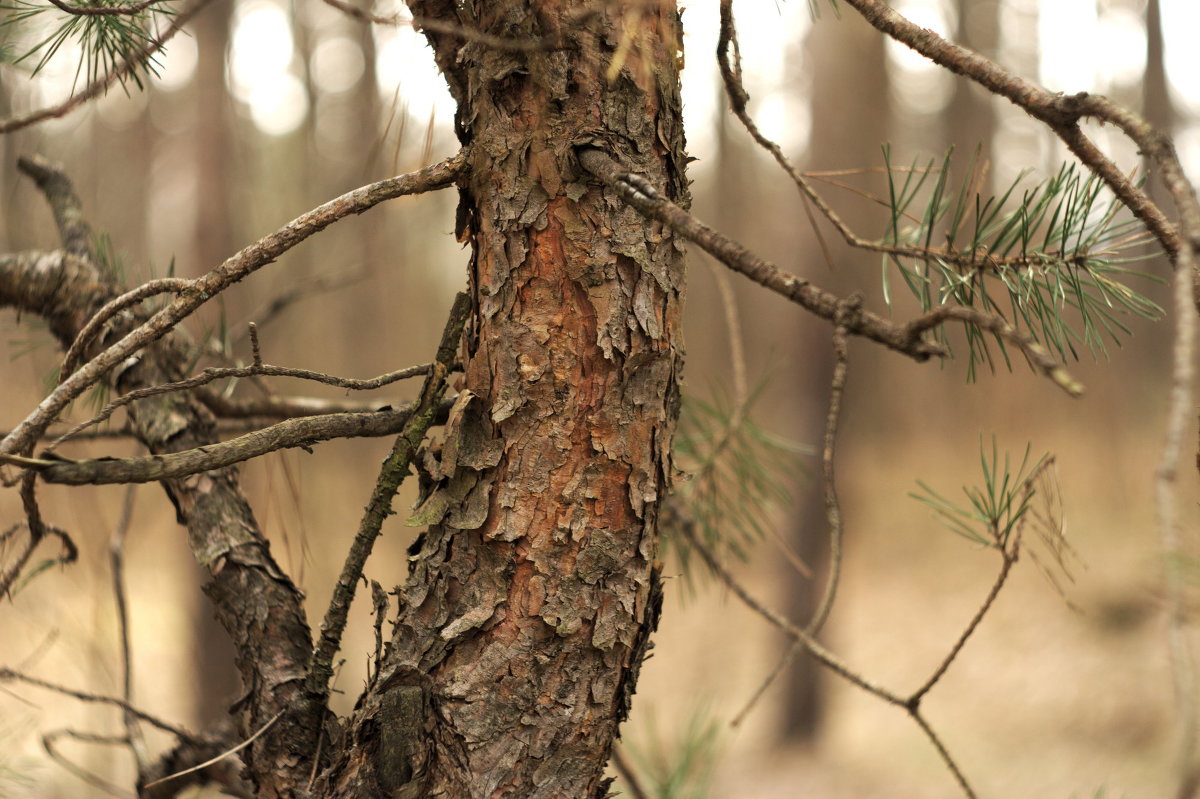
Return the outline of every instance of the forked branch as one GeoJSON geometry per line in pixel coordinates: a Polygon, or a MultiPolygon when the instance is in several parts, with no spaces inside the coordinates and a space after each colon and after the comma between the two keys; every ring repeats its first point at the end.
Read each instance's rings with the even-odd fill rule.
{"type": "Polygon", "coordinates": [[[395,177],[359,188],[309,211],[270,235],[248,246],[205,275],[195,279],[172,302],[78,369],[43,400],[0,444],[0,453],[11,454],[29,453],[34,442],[68,404],[101,379],[110,369],[144,347],[165,335],[204,304],[234,283],[243,279],[329,225],[352,214],[359,214],[386,200],[405,195],[419,194],[451,185],[465,167],[465,157],[460,155],[413,173],[395,177]]]}

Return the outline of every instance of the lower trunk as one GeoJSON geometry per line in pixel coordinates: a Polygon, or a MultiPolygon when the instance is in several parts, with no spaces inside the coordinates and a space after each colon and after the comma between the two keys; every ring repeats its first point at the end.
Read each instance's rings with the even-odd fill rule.
{"type": "Polygon", "coordinates": [[[682,353],[679,329],[684,276],[682,244],[657,223],[647,221],[594,181],[577,164],[574,149],[584,144],[606,150],[677,202],[687,201],[678,79],[679,19],[672,3],[589,15],[595,4],[487,3],[474,18],[454,3],[414,3],[414,13],[513,40],[542,39],[547,48],[506,51],[459,38],[430,35],[459,103],[459,134],[470,148],[471,174],[461,185],[460,235],[470,242],[474,315],[464,347],[465,378],[439,455],[428,458],[427,496],[414,518],[430,526],[413,548],[412,567],[387,661],[352,724],[350,754],[335,777],[348,793],[380,789],[393,796],[580,797],[605,795],[604,768],[658,613],[656,511],[668,487],[682,353]]]}

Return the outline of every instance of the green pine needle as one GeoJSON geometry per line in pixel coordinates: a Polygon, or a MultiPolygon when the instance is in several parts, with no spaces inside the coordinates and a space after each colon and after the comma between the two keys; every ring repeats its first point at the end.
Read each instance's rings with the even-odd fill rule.
{"type": "Polygon", "coordinates": [[[982,473],[982,485],[962,487],[966,503],[957,503],[945,497],[922,481],[917,481],[921,492],[911,492],[910,496],[931,508],[941,523],[953,532],[977,544],[1007,552],[1020,523],[1030,513],[1037,490],[1030,479],[1041,472],[1050,458],[1049,453],[1031,463],[1031,446],[1027,445],[1019,464],[1014,464],[1007,452],[1001,458],[996,440],[993,435],[990,451],[980,442],[980,461],[982,473]]]}
{"type": "Polygon", "coordinates": [[[693,524],[695,535],[719,557],[726,553],[744,561],[752,547],[764,537],[774,522],[773,513],[790,502],[789,486],[795,483],[796,475],[805,471],[800,456],[812,454],[812,450],[786,441],[762,429],[753,419],[752,410],[763,389],[761,383],[740,406],[724,392],[716,391],[711,402],[685,395],[675,442],[675,465],[687,475],[675,488],[681,511],[665,513],[660,526],[666,551],[674,550],[689,585],[691,585],[691,548],[679,529],[681,524],[693,524]]]}
{"type": "MultiPolygon", "coordinates": [[[[953,192],[948,185],[950,153],[937,168],[932,160],[924,168],[893,169],[890,150],[885,146],[883,153],[887,173],[889,217],[881,244],[894,250],[884,255],[884,294],[891,303],[890,267],[896,269],[924,312],[945,304],[956,304],[998,315],[1064,359],[1078,359],[1085,349],[1093,357],[1106,356],[1108,343],[1119,345],[1130,333],[1120,317],[1161,318],[1162,308],[1129,285],[1128,280],[1155,279],[1126,265],[1146,259],[1147,236],[1136,220],[1120,218],[1121,206],[1097,177],[1067,163],[1051,178],[1026,188],[1024,172],[998,197],[967,196],[978,175],[977,162],[967,180],[953,192]],[[916,198],[928,186],[920,203],[916,198]]],[[[1007,368],[1012,366],[1004,341],[969,325],[965,334],[968,351],[968,377],[973,379],[979,365],[995,371],[994,345],[1007,368]]],[[[934,333],[939,344],[951,346],[944,328],[934,333]]]]}
{"type": "MultiPolygon", "coordinates": [[[[134,15],[73,15],[36,0],[13,0],[0,6],[6,13],[2,25],[7,28],[15,28],[23,33],[28,31],[35,39],[13,63],[29,63],[35,76],[62,51],[64,45],[74,40],[81,54],[76,71],[76,81],[82,76],[89,83],[104,79],[129,61],[138,58],[145,48],[153,42],[151,19],[155,14],[168,17],[176,13],[165,3],[152,6],[134,15]]],[[[142,79],[159,74],[161,50],[153,56],[143,60],[120,78],[123,87],[130,80],[139,90],[145,87],[142,79]]],[[[128,4],[122,0],[93,0],[82,4],[93,7],[117,7],[128,4]]]]}

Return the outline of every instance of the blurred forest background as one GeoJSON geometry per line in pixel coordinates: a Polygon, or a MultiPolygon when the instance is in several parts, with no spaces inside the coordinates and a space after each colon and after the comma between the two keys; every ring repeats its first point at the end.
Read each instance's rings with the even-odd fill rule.
{"type": "MultiPolygon", "coordinates": [[[[832,649],[874,681],[906,691],[924,679],[980,605],[999,565],[995,555],[949,533],[909,493],[920,479],[948,495],[978,480],[980,439],[1020,453],[1055,453],[1069,539],[1081,560],[1060,595],[1030,562],[1023,560],[976,636],[927,702],[928,714],[982,795],[996,797],[1162,797],[1175,785],[1175,707],[1161,604],[1163,569],[1151,497],[1167,395],[1169,324],[1129,318],[1132,337],[1070,367],[1088,392],[1074,401],[1020,365],[968,381],[963,363],[920,364],[854,340],[837,475],[847,533],[844,583],[825,635],[832,649]]],[[[226,0],[210,5],[169,48],[146,92],[116,90],[60,120],[0,137],[0,251],[55,247],[57,239],[46,204],[15,168],[16,156],[39,153],[64,164],[128,284],[169,273],[197,276],[295,216],[353,187],[428,164],[455,151],[451,103],[419,34],[408,26],[364,25],[318,0],[226,0]]],[[[623,737],[630,760],[650,774],[690,753],[696,797],[950,797],[960,794],[931,747],[903,714],[800,661],[770,687],[741,725],[729,725],[782,655],[786,642],[730,599],[722,585],[699,576],[669,581],[665,613],[623,737]]],[[[1067,155],[1040,124],[884,39],[850,11],[836,15],[826,3],[744,1],[736,2],[752,115],[807,171],[878,169],[887,142],[894,164],[939,159],[953,145],[960,179],[977,147],[990,164],[985,192],[1005,187],[1026,169],[1032,181],[1054,174],[1067,155]]],[[[258,321],[267,362],[363,378],[430,359],[451,294],[464,284],[465,254],[453,240],[454,192],[398,200],[332,227],[238,287],[188,329],[198,339],[216,337],[234,358],[250,359],[245,322],[258,321]]],[[[1192,177],[1200,176],[1200,10],[1192,0],[897,0],[897,10],[1055,90],[1103,92],[1174,131],[1192,177]]],[[[878,255],[849,250],[826,225],[827,259],[793,186],[727,113],[715,66],[717,3],[685,2],[685,100],[696,215],[787,269],[843,294],[860,288],[869,307],[884,308],[878,255]]],[[[160,488],[137,488],[127,556],[137,700],[158,715],[196,727],[221,715],[238,694],[230,655],[198,589],[198,573],[160,488]]],[[[734,391],[726,290],[731,290],[750,383],[763,388],[754,415],[765,430],[808,445],[821,439],[831,366],[830,327],[735,276],[720,279],[698,251],[690,256],[686,391],[705,401],[734,391]]],[[[99,693],[119,693],[118,650],[107,552],[126,489],[43,487],[43,508],[82,545],[77,565],[43,574],[0,608],[0,662],[99,693]]],[[[388,440],[323,443],[312,454],[290,449],[244,466],[247,488],[278,556],[317,608],[323,607],[388,440]]],[[[6,687],[0,690],[0,796],[76,797],[93,791],[44,757],[38,740],[53,728],[116,732],[119,711],[6,687]]],[[[757,593],[801,620],[811,612],[812,586],[793,560],[820,565],[826,532],[812,457],[784,477],[794,501],[773,511],[773,529],[736,569],[757,593]]],[[[0,427],[16,424],[41,396],[60,357],[36,320],[0,315],[0,427]]],[[[66,98],[78,76],[65,50],[33,81],[26,62],[0,68],[0,116],[19,113],[66,98]]],[[[355,695],[372,645],[368,602],[359,600],[337,683],[355,695]]],[[[887,213],[855,191],[826,186],[826,197],[866,238],[883,235],[887,213]]],[[[394,583],[413,532],[391,520],[367,574],[394,583]]],[[[120,781],[132,774],[126,752],[71,743],[62,750],[88,769],[120,781]]],[[[1124,169],[1138,167],[1138,154],[1118,136],[1094,131],[1124,169]]],[[[109,438],[66,453],[132,455],[132,443],[109,438]]],[[[863,191],[886,190],[878,171],[836,176],[863,191]]],[[[1187,530],[1196,530],[1196,474],[1185,470],[1187,530]]],[[[0,496],[0,519],[19,519],[15,491],[0,496]]],[[[278,382],[277,390],[319,395],[322,387],[278,382]]],[[[1163,304],[1166,288],[1144,279],[1136,285],[1163,304]]],[[[1161,278],[1168,272],[1162,257],[1141,266],[1161,278]]],[[[404,393],[379,391],[381,405],[404,393]]]]}

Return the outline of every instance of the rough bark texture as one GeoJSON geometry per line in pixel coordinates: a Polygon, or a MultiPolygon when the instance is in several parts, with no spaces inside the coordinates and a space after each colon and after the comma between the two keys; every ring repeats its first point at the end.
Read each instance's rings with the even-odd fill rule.
{"type": "Polygon", "coordinates": [[[465,351],[467,400],[449,421],[440,460],[429,459],[430,480],[416,519],[430,526],[414,547],[412,571],[381,676],[354,718],[344,760],[329,777],[334,786],[352,795],[488,797],[585,797],[606,795],[603,771],[657,616],[656,523],[658,504],[667,490],[682,355],[679,331],[684,274],[682,244],[658,223],[647,221],[579,168],[573,150],[584,143],[604,149],[678,202],[687,202],[678,80],[679,19],[673,4],[616,8],[579,26],[578,3],[502,2],[460,6],[413,2],[414,13],[509,38],[560,38],[562,49],[508,53],[450,36],[430,36],[459,103],[459,135],[470,148],[470,177],[461,182],[460,234],[471,242],[471,286],[477,304],[465,351]]]}
{"type": "MultiPolygon", "coordinates": [[[[243,684],[250,687],[235,713],[243,738],[285,710],[304,708],[300,689],[312,646],[299,591],[273,561],[267,542],[241,492],[236,469],[229,468],[165,480],[162,484],[187,530],[190,547],[210,577],[203,589],[215,606],[217,618],[233,640],[243,684]]],[[[66,251],[25,253],[0,259],[0,306],[42,315],[65,348],[75,337],[89,317],[121,290],[113,278],[93,266],[87,246],[91,234],[70,184],[62,174],[37,161],[23,161],[22,169],[36,180],[54,210],[66,251]]],[[[285,796],[308,779],[316,736],[309,726],[319,713],[280,715],[273,727],[275,735],[261,738],[242,754],[261,797],[285,796]]],[[[136,435],[152,454],[161,455],[195,448],[216,442],[215,420],[197,398],[184,392],[159,396],[128,409],[136,435]]],[[[179,379],[181,365],[189,361],[189,348],[173,334],[111,371],[111,384],[120,393],[179,379]]],[[[128,310],[116,316],[105,343],[122,335],[142,319],[128,310]]]]}

